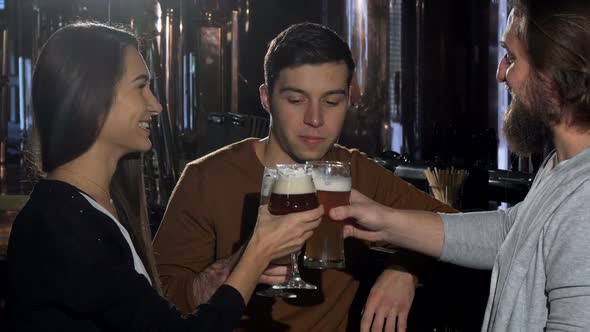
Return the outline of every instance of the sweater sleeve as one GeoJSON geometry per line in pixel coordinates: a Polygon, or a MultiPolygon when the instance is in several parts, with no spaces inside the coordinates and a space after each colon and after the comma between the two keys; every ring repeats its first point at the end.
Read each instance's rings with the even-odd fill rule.
{"type": "Polygon", "coordinates": [[[437,200],[428,194],[418,189],[411,184],[403,180],[390,171],[365,157],[362,153],[356,152],[353,155],[352,162],[357,165],[353,169],[357,171],[353,175],[353,187],[374,200],[384,205],[397,209],[421,210],[437,212],[457,212],[453,208],[437,200]]]}
{"type": "Polygon", "coordinates": [[[245,307],[245,303],[239,292],[230,286],[223,286],[215,294],[208,303],[200,306],[191,314],[184,316],[153,289],[144,276],[137,273],[130,262],[129,248],[116,227],[110,220],[93,220],[92,211],[80,211],[80,215],[54,215],[52,219],[59,218],[59,223],[47,222],[48,227],[43,232],[50,242],[46,247],[45,255],[50,265],[46,265],[43,272],[53,293],[50,297],[71,316],[89,317],[100,325],[112,330],[139,331],[155,330],[178,331],[198,330],[203,331],[231,331],[237,324],[245,307]],[[66,226],[57,228],[51,224],[60,224],[66,226]],[[97,227],[90,227],[92,220],[97,227]],[[99,226],[101,222],[105,224],[104,228],[99,226]],[[64,228],[70,234],[64,235],[64,228]]]}
{"type": "MultiPolygon", "coordinates": [[[[396,209],[417,210],[422,210],[436,212],[445,212],[450,213],[457,212],[453,208],[441,202],[407,182],[403,180],[390,171],[369,159],[363,154],[355,150],[352,155],[353,170],[357,171],[353,175],[353,184],[355,188],[365,195],[379,203],[396,209]]],[[[384,242],[380,242],[373,245],[396,250],[395,254],[385,256],[384,267],[399,269],[400,267],[416,275],[422,275],[430,271],[436,261],[433,258],[422,255],[418,253],[406,250],[399,250],[388,243],[384,242]]]]}
{"type": "Polygon", "coordinates": [[[189,164],[183,172],[170,199],[164,216],[154,240],[153,247],[164,295],[184,313],[190,312],[197,304],[193,295],[193,284],[195,275],[203,270],[215,260],[215,227],[212,221],[207,218],[207,208],[204,199],[205,191],[202,190],[202,175],[198,166],[189,164]]]}
{"type": "Polygon", "coordinates": [[[472,268],[485,269],[492,269],[494,261],[500,247],[507,235],[517,215],[520,204],[518,204],[513,207],[505,211],[501,210],[493,211],[452,214],[447,214],[441,213],[444,229],[444,240],[442,253],[440,259],[444,261],[463,266],[472,268]]]}
{"type": "Polygon", "coordinates": [[[549,227],[546,227],[543,236],[543,250],[546,277],[545,288],[549,312],[545,331],[590,331],[590,253],[588,249],[588,239],[590,239],[590,219],[588,215],[588,203],[590,199],[590,183],[586,182],[558,209],[552,218],[549,227]]]}

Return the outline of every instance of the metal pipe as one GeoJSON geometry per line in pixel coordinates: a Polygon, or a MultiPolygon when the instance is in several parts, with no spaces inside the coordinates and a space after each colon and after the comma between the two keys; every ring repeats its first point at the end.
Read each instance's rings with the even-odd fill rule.
{"type": "Polygon", "coordinates": [[[377,0],[369,1],[347,0],[345,4],[346,17],[347,17],[344,37],[350,46],[353,57],[356,63],[356,71],[352,81],[351,98],[352,103],[348,116],[349,124],[345,129],[343,134],[345,139],[354,140],[351,145],[356,146],[370,155],[377,155],[384,149],[390,149],[390,108],[388,85],[390,78],[388,56],[389,30],[389,14],[390,0],[377,0]]]}
{"type": "Polygon", "coordinates": [[[231,105],[230,109],[232,113],[238,113],[238,60],[239,56],[238,47],[239,30],[238,17],[238,11],[234,10],[232,13],[231,27],[232,31],[231,50],[231,105]]]}
{"type": "Polygon", "coordinates": [[[415,22],[416,40],[416,47],[415,52],[417,60],[415,63],[415,114],[415,119],[414,128],[418,128],[414,132],[415,151],[413,155],[415,160],[422,160],[423,156],[423,149],[422,128],[424,128],[424,111],[425,113],[423,102],[423,74],[424,52],[423,48],[424,40],[424,15],[425,7],[424,0],[416,0],[416,18],[415,22]]]}
{"type": "Polygon", "coordinates": [[[161,50],[167,50],[166,46],[168,38],[167,30],[162,31],[162,9],[159,2],[155,0],[147,8],[148,12],[139,19],[149,18],[153,19],[137,25],[140,30],[136,32],[145,39],[145,43],[143,52],[146,63],[152,75],[151,86],[156,97],[163,107],[163,111],[158,118],[153,120],[151,140],[153,144],[151,158],[145,160],[146,188],[148,190],[148,203],[164,206],[167,202],[178,177],[178,147],[177,136],[173,135],[174,130],[170,115],[170,110],[167,95],[169,73],[165,56],[161,55],[161,50]]]}
{"type": "Polygon", "coordinates": [[[2,52],[0,60],[1,65],[0,86],[0,157],[0,163],[4,163],[6,160],[6,154],[8,135],[8,123],[9,119],[8,112],[8,32],[6,27],[2,27],[2,52]]]}

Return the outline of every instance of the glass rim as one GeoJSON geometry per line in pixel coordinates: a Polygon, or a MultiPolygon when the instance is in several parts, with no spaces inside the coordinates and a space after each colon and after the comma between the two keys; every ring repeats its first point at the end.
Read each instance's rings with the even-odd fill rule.
{"type": "Polygon", "coordinates": [[[263,177],[265,175],[273,174],[276,175],[278,171],[276,168],[272,167],[264,167],[263,173],[263,177]]]}
{"type": "Polygon", "coordinates": [[[316,161],[306,161],[306,165],[334,165],[347,166],[351,166],[351,162],[343,161],[337,161],[323,160],[320,160],[316,161]]]}
{"type": "Polygon", "coordinates": [[[266,167],[265,165],[265,168],[273,168],[277,169],[280,167],[304,167],[308,164],[304,163],[281,163],[277,164],[273,167],[266,167]]]}

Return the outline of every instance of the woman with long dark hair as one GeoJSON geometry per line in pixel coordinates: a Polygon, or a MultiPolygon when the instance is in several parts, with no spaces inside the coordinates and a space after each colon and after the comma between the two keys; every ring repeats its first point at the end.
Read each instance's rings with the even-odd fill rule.
{"type": "Polygon", "coordinates": [[[32,97],[35,133],[38,140],[41,171],[45,174],[36,185],[28,201],[15,220],[8,249],[10,303],[13,325],[18,330],[41,330],[46,329],[86,331],[107,330],[207,330],[223,331],[230,330],[237,324],[261,273],[271,260],[298,250],[319,223],[322,208],[284,217],[277,223],[264,207],[260,209],[258,222],[252,235],[231,275],[208,303],[197,308],[193,314],[183,317],[162,298],[152,252],[142,175],[141,153],[151,149],[150,134],[151,119],[163,110],[149,88],[149,72],[139,52],[138,42],[134,35],[123,30],[95,23],[76,23],[62,28],[50,37],[39,56],[33,76],[32,97]]]}

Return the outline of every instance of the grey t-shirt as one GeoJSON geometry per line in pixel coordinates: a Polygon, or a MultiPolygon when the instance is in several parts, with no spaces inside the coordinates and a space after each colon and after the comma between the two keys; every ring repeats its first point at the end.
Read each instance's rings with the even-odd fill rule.
{"type": "Polygon", "coordinates": [[[550,156],[536,177],[532,187],[524,201],[505,211],[496,211],[460,214],[456,215],[442,214],[445,236],[441,260],[473,268],[488,269],[493,268],[489,299],[483,324],[482,331],[590,331],[590,149],[586,149],[568,161],[556,163],[555,155],[550,156]]]}

